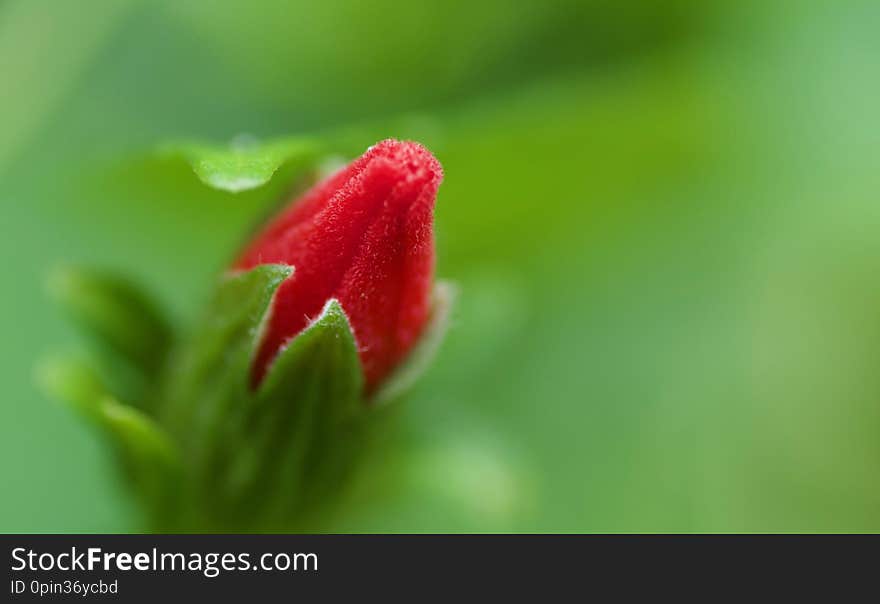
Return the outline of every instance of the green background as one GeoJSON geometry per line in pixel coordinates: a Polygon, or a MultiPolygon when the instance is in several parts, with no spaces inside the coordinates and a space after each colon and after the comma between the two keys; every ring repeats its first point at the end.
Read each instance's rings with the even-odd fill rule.
{"type": "Polygon", "coordinates": [[[278,184],[238,195],[209,190],[183,163],[150,159],[167,140],[310,135],[351,156],[388,136],[419,139],[435,152],[447,172],[437,203],[438,275],[459,283],[460,300],[447,342],[404,410],[409,453],[374,467],[361,488],[365,496],[333,531],[869,531],[880,529],[880,51],[877,2],[524,1],[368,2],[177,2],[8,0],[0,5],[0,191],[3,269],[0,427],[0,531],[130,531],[141,526],[99,440],[76,416],[41,395],[32,376],[38,359],[54,351],[82,350],[85,345],[44,293],[45,276],[57,263],[73,261],[121,270],[147,285],[181,325],[194,315],[237,245],[277,201],[278,184]]]}

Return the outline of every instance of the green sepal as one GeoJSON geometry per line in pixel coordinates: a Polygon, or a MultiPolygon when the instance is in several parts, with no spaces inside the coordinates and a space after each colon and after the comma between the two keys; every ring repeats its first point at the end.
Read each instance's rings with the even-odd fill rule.
{"type": "Polygon", "coordinates": [[[223,486],[236,511],[247,517],[259,514],[261,527],[279,530],[292,527],[323,504],[330,504],[344,488],[347,476],[362,455],[364,423],[368,416],[369,408],[362,399],[363,377],[354,337],[346,316],[337,300],[329,300],[320,315],[278,355],[250,403],[229,417],[230,433],[224,436],[225,452],[229,455],[227,481],[223,486]]]}
{"type": "Polygon", "coordinates": [[[354,338],[346,316],[336,300],[329,301],[320,315],[277,356],[256,392],[250,386],[250,371],[274,293],[294,268],[280,265],[265,265],[227,277],[219,285],[203,319],[186,344],[182,354],[171,361],[164,419],[181,443],[192,479],[191,500],[190,523],[251,529],[290,527],[310,502],[320,501],[340,486],[359,445],[362,422],[369,408],[362,399],[363,378],[354,338]]]}
{"type": "Polygon", "coordinates": [[[199,322],[170,360],[164,385],[162,419],[185,445],[188,456],[198,466],[210,455],[212,436],[234,411],[250,398],[249,371],[268,309],[277,287],[293,273],[293,267],[281,265],[261,265],[249,271],[230,274],[222,279],[199,322]]]}
{"type": "Polygon", "coordinates": [[[188,162],[199,179],[205,184],[213,188],[229,192],[236,193],[256,188],[266,184],[285,164],[302,163],[314,163],[319,157],[319,146],[315,141],[302,138],[285,138],[262,142],[250,138],[240,137],[228,145],[221,146],[200,142],[184,141],[167,144],[160,149],[160,154],[167,157],[179,157],[188,162]]]}

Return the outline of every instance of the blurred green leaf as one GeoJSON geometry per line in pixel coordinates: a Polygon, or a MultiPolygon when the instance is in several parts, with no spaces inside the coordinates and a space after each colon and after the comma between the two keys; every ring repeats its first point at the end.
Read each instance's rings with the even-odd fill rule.
{"type": "Polygon", "coordinates": [[[168,434],[156,421],[133,407],[120,403],[111,397],[106,397],[98,401],[97,410],[101,425],[110,436],[117,449],[131,486],[147,504],[145,508],[154,523],[160,528],[170,522],[173,515],[174,502],[180,493],[178,481],[182,463],[177,446],[173,443],[168,434]]]}
{"type": "Polygon", "coordinates": [[[73,357],[53,357],[44,359],[37,365],[35,373],[37,385],[51,398],[68,404],[83,416],[96,420],[99,414],[98,403],[107,393],[107,388],[95,369],[84,361],[73,357]]]}
{"type": "Polygon", "coordinates": [[[318,146],[313,140],[298,138],[285,138],[264,142],[245,136],[235,138],[228,146],[218,146],[195,142],[179,142],[166,145],[160,151],[163,156],[172,157],[180,157],[186,160],[200,180],[207,185],[220,190],[236,193],[256,188],[266,184],[283,165],[296,162],[312,163],[319,157],[318,146]]]}
{"type": "Polygon", "coordinates": [[[126,277],[92,269],[65,267],[52,272],[48,281],[49,292],[72,316],[86,331],[111,350],[123,357],[146,376],[154,376],[162,365],[172,340],[172,332],[169,323],[150,296],[126,277]]]}

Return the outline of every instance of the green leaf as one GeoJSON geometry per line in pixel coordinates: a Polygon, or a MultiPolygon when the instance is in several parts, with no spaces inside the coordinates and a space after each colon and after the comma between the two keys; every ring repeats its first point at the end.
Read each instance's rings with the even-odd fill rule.
{"type": "Polygon", "coordinates": [[[284,138],[262,143],[250,138],[239,137],[226,146],[219,146],[196,142],[180,142],[168,144],[161,149],[162,154],[169,157],[180,157],[186,160],[200,180],[209,186],[221,190],[235,193],[256,188],[266,184],[283,165],[296,162],[313,163],[319,156],[318,146],[314,141],[301,138],[284,138]]]}
{"type": "Polygon", "coordinates": [[[382,385],[372,398],[372,402],[376,404],[384,404],[399,398],[408,392],[415,384],[432,362],[444,339],[450,323],[450,317],[456,294],[456,288],[449,282],[438,282],[433,290],[432,312],[431,319],[419,341],[404,361],[382,385]]]}
{"type": "Polygon", "coordinates": [[[154,376],[164,361],[172,339],[172,332],[168,322],[158,308],[157,304],[138,286],[126,278],[98,270],[70,267],[63,267],[52,272],[47,285],[52,296],[70,313],[74,320],[103,345],[129,362],[133,367],[147,376],[154,376]]]}

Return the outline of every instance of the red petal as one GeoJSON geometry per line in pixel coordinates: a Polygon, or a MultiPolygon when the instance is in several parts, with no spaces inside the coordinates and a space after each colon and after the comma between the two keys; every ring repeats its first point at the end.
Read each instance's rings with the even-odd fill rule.
{"type": "Polygon", "coordinates": [[[294,274],[278,288],[267,327],[252,372],[252,383],[257,386],[277,353],[318,315],[328,299],[337,298],[348,316],[358,344],[368,392],[376,387],[412,348],[428,319],[434,260],[433,231],[433,206],[443,171],[434,157],[419,144],[388,140],[378,144],[343,170],[312,189],[274,220],[246,250],[235,266],[246,270],[260,263],[282,263],[295,266],[294,274]]]}

